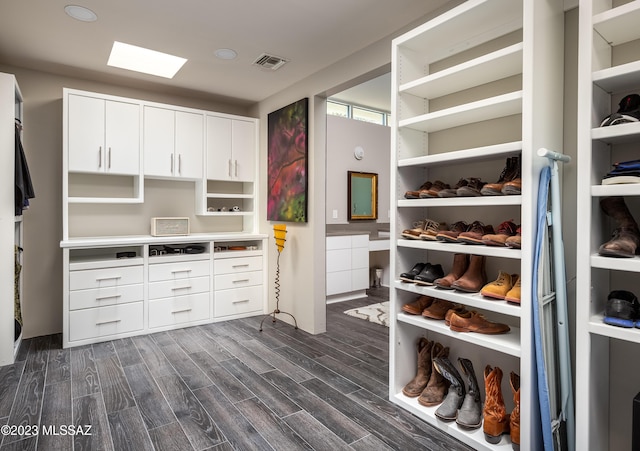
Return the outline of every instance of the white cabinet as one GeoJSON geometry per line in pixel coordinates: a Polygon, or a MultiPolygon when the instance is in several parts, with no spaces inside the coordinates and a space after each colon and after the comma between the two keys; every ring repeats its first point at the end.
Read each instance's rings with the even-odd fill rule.
{"type": "Polygon", "coordinates": [[[68,171],[73,172],[119,174],[126,175],[140,175],[140,108],[139,104],[74,94],[69,94],[68,99],[68,171]]]}
{"type": "Polygon", "coordinates": [[[365,296],[365,291],[369,285],[369,235],[348,235],[346,236],[334,236],[326,238],[326,286],[327,302],[347,300],[365,296]]]}
{"type": "Polygon", "coordinates": [[[603,322],[607,297],[612,290],[625,290],[640,296],[637,282],[640,271],[640,260],[637,256],[630,258],[612,258],[598,255],[599,246],[611,239],[613,230],[622,225],[602,212],[600,201],[606,197],[621,196],[636,222],[640,221],[640,184],[602,184],[602,179],[613,167],[613,163],[637,159],[640,140],[640,124],[636,122],[600,127],[601,120],[618,110],[620,101],[628,94],[640,94],[640,28],[636,25],[640,19],[640,2],[608,2],[581,0],[579,5],[578,116],[577,225],[576,286],[576,449],[590,451],[632,449],[632,438],[637,432],[632,423],[633,398],[640,392],[640,380],[636,377],[640,368],[636,355],[640,350],[640,329],[611,326],[603,322]]]}
{"type": "Polygon", "coordinates": [[[484,399],[483,369],[488,365],[501,368],[504,374],[501,387],[508,413],[514,408],[508,379],[511,371],[520,375],[521,449],[540,449],[539,420],[532,391],[531,375],[535,374],[532,329],[531,291],[532,257],[538,175],[545,161],[536,155],[537,148],[561,149],[562,123],[556,112],[562,111],[563,61],[563,2],[541,2],[537,0],[469,0],[395,39],[392,44],[392,187],[390,264],[390,400],[450,435],[479,450],[512,449],[508,433],[496,446],[487,442],[481,430],[462,429],[454,422],[443,422],[435,416],[436,407],[425,407],[403,394],[402,389],[416,374],[416,343],[420,336],[439,342],[450,349],[449,359],[455,364],[458,357],[470,359],[484,399]],[[418,263],[441,264],[445,275],[450,271],[455,253],[473,254],[484,258],[488,282],[496,278],[500,269],[522,275],[522,300],[520,305],[486,299],[477,293],[471,294],[402,282],[398,277],[418,263]],[[446,223],[479,221],[495,226],[512,218],[522,225],[522,250],[407,239],[400,234],[419,220],[430,219],[446,223]],[[453,187],[460,178],[479,178],[491,184],[497,180],[507,158],[521,155],[522,193],[517,195],[415,199],[405,199],[404,192],[419,188],[424,182],[441,180],[453,187]],[[464,334],[450,330],[443,322],[403,313],[402,306],[417,299],[421,294],[462,304],[469,310],[478,310],[490,320],[508,324],[511,330],[503,335],[464,334]]]}
{"type": "Polygon", "coordinates": [[[206,178],[210,180],[217,180],[247,182],[253,182],[255,178],[257,134],[256,119],[238,119],[221,116],[207,115],[207,169],[206,178]]]}
{"type": "Polygon", "coordinates": [[[259,313],[263,311],[265,301],[263,275],[264,259],[261,251],[248,251],[245,256],[238,256],[232,251],[216,253],[214,257],[214,273],[215,277],[214,284],[215,288],[214,313],[214,318],[231,318],[252,312],[259,313]]]}
{"type": "Polygon", "coordinates": [[[200,113],[174,110],[166,108],[145,105],[143,114],[144,146],[144,175],[151,177],[173,177],[194,180],[202,178],[203,153],[204,145],[204,114],[200,113]]]}

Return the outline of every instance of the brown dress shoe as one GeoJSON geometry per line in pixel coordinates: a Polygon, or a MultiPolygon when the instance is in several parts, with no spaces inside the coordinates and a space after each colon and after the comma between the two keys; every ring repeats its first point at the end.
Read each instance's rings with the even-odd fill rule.
{"type": "Polygon", "coordinates": [[[439,232],[436,237],[438,241],[451,242],[455,243],[459,234],[467,230],[469,226],[466,222],[462,221],[457,221],[450,226],[449,230],[439,232]]]}
{"type": "Polygon", "coordinates": [[[478,292],[486,283],[486,279],[485,263],[486,259],[485,256],[473,255],[470,258],[470,263],[468,268],[464,275],[451,284],[454,289],[465,292],[478,292]]]}
{"type": "Polygon", "coordinates": [[[442,223],[432,220],[428,219],[425,220],[424,229],[420,235],[420,239],[428,241],[435,241],[437,234],[443,231],[447,231],[447,224],[443,222],[442,223]]]}
{"type": "Polygon", "coordinates": [[[443,189],[438,192],[438,197],[444,198],[457,197],[457,190],[462,187],[467,185],[469,183],[469,179],[467,179],[461,178],[456,184],[453,188],[447,188],[443,189]]]}
{"type": "Polygon", "coordinates": [[[510,331],[509,325],[488,321],[483,315],[474,311],[467,314],[459,314],[455,312],[450,315],[450,330],[458,332],[473,332],[492,335],[497,334],[503,334],[510,331]]]}
{"type": "Polygon", "coordinates": [[[495,234],[488,234],[483,236],[482,239],[483,244],[490,246],[505,246],[505,243],[508,238],[515,235],[518,227],[512,221],[505,221],[499,225],[495,234]]]}
{"type": "Polygon", "coordinates": [[[432,184],[433,183],[429,181],[425,181],[417,190],[406,191],[404,197],[407,199],[416,199],[420,198],[420,193],[423,191],[427,191],[431,188],[432,184]]]}
{"type": "Polygon", "coordinates": [[[509,432],[509,415],[507,415],[505,406],[501,390],[502,371],[499,367],[493,368],[488,365],[484,369],[485,393],[485,401],[483,411],[483,430],[486,441],[492,444],[496,444],[500,442],[502,435],[509,432]]]}
{"type": "Polygon", "coordinates": [[[417,371],[414,377],[402,390],[403,394],[409,397],[416,397],[420,395],[426,386],[430,378],[432,369],[431,352],[434,342],[429,341],[425,337],[421,337],[417,343],[417,371]]]}
{"type": "Polygon", "coordinates": [[[420,198],[431,198],[438,197],[439,190],[445,189],[449,189],[450,185],[443,182],[437,179],[431,186],[428,190],[422,190],[420,193],[420,198]]]}
{"type": "Polygon", "coordinates": [[[478,178],[469,178],[467,184],[457,189],[457,197],[478,197],[482,195],[481,190],[487,183],[478,178]]]}
{"type": "Polygon", "coordinates": [[[516,230],[516,234],[513,236],[509,237],[505,240],[505,244],[506,246],[511,248],[520,249],[521,247],[521,226],[518,226],[516,230]]]}
{"type": "Polygon", "coordinates": [[[452,284],[465,273],[468,267],[469,263],[469,254],[454,254],[454,258],[453,263],[451,270],[445,277],[434,280],[434,285],[440,288],[451,290],[453,289],[452,284]]]}
{"type": "Polygon", "coordinates": [[[435,343],[432,348],[431,353],[432,369],[429,381],[424,389],[418,398],[418,403],[424,406],[431,407],[442,403],[449,387],[449,383],[437,370],[433,368],[433,358],[439,358],[448,357],[449,353],[449,348],[444,346],[439,343],[435,343]]]}
{"type": "Polygon", "coordinates": [[[412,228],[403,230],[401,234],[403,238],[419,240],[420,238],[420,234],[424,232],[425,220],[421,220],[414,223],[412,228]]]}
{"type": "Polygon", "coordinates": [[[501,192],[505,195],[520,195],[521,193],[521,178],[517,178],[513,180],[504,184],[504,185],[501,192]]]}
{"type": "Polygon", "coordinates": [[[429,296],[423,295],[416,300],[410,303],[403,305],[402,310],[408,314],[417,315],[421,315],[424,309],[428,307],[433,301],[435,299],[429,296]]]}
{"type": "Polygon", "coordinates": [[[490,234],[494,234],[495,232],[492,225],[485,225],[479,221],[474,221],[470,226],[468,230],[459,234],[456,241],[459,243],[472,244],[472,245],[479,244],[484,244],[483,240],[483,236],[490,234]]]}
{"type": "Polygon", "coordinates": [[[454,308],[455,304],[449,301],[444,300],[440,299],[434,299],[430,306],[429,306],[422,311],[422,316],[433,319],[440,320],[445,319],[446,314],[448,310],[454,308]]]}
{"type": "Polygon", "coordinates": [[[514,407],[510,415],[510,419],[509,423],[510,429],[510,436],[512,444],[514,450],[519,450],[520,440],[520,378],[516,373],[512,372],[510,374],[510,383],[513,395],[514,407]]]}
{"type": "Polygon", "coordinates": [[[450,326],[451,318],[454,314],[459,315],[457,316],[466,317],[468,316],[472,313],[463,306],[458,304],[459,305],[456,305],[452,308],[447,311],[445,315],[445,324],[446,326],[450,326]]]}

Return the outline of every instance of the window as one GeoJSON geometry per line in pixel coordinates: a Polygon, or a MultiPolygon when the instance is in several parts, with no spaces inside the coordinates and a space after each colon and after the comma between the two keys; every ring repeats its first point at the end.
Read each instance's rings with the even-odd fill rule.
{"type": "Polygon", "coordinates": [[[332,101],[327,101],[327,114],[339,116],[349,118],[350,116],[350,109],[349,105],[332,101]]]}
{"type": "Polygon", "coordinates": [[[375,124],[385,125],[385,114],[381,112],[362,108],[353,106],[352,109],[352,118],[357,120],[361,120],[366,122],[377,123],[375,124]]]}
{"type": "Polygon", "coordinates": [[[334,115],[382,125],[388,125],[389,123],[390,114],[384,112],[347,104],[332,100],[327,100],[327,115],[334,115]]]}

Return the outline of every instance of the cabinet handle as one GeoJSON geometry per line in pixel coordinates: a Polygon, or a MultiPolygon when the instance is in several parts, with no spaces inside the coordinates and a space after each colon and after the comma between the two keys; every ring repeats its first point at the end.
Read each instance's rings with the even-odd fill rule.
{"type": "Polygon", "coordinates": [[[251,301],[248,299],[244,299],[242,300],[238,300],[232,301],[232,304],[243,303],[251,301]]]}
{"type": "Polygon", "coordinates": [[[108,169],[112,168],[111,167],[111,147],[109,147],[108,152],[108,169]]]}
{"type": "Polygon", "coordinates": [[[240,280],[235,280],[231,282],[233,283],[245,283],[250,281],[250,279],[238,279],[240,280]]]}
{"type": "Polygon", "coordinates": [[[102,166],[102,148],[103,147],[99,146],[99,155],[98,168],[101,168],[102,166]]]}
{"type": "Polygon", "coordinates": [[[121,294],[116,294],[114,295],[101,296],[94,298],[97,300],[95,301],[100,301],[108,299],[116,298],[120,298],[121,296],[121,294]]]}
{"type": "Polygon", "coordinates": [[[235,177],[238,177],[238,160],[235,160],[235,177]]]}
{"type": "Polygon", "coordinates": [[[96,322],[96,325],[102,325],[106,324],[122,322],[121,321],[120,319],[116,319],[114,320],[104,321],[100,322],[96,322]]]}
{"type": "Polygon", "coordinates": [[[178,154],[178,173],[181,174],[181,154],[178,154]]]}
{"type": "Polygon", "coordinates": [[[176,287],[172,287],[171,290],[173,291],[177,290],[188,289],[192,288],[191,284],[188,285],[176,287]]]}
{"type": "Polygon", "coordinates": [[[109,280],[114,280],[121,279],[122,276],[119,275],[117,276],[104,277],[98,278],[98,276],[95,280],[98,282],[109,280]]]}
{"type": "Polygon", "coordinates": [[[230,178],[232,175],[232,162],[230,158],[228,161],[228,170],[229,168],[228,174],[230,178]]]}
{"type": "Polygon", "coordinates": [[[183,309],[171,311],[172,314],[187,312],[191,311],[193,309],[191,308],[187,308],[183,309]]]}
{"type": "Polygon", "coordinates": [[[171,270],[172,275],[173,274],[185,272],[190,272],[193,270],[189,268],[184,268],[186,269],[179,269],[171,270]]]}
{"type": "Polygon", "coordinates": [[[237,265],[232,265],[232,268],[236,268],[247,267],[250,265],[248,264],[235,264],[237,265]]]}
{"type": "Polygon", "coordinates": [[[171,161],[170,167],[171,166],[170,170],[173,175],[174,169],[174,158],[173,153],[170,157],[171,161]]]}

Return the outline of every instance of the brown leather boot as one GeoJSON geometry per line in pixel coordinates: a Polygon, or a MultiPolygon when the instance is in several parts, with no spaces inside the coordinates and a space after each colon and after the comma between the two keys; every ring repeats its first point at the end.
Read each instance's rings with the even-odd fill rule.
{"type": "Polygon", "coordinates": [[[415,376],[402,390],[403,394],[409,397],[415,397],[419,396],[427,385],[430,378],[432,369],[431,352],[434,342],[431,342],[422,336],[417,343],[417,372],[415,376]]]}
{"type": "Polygon", "coordinates": [[[519,451],[520,447],[520,378],[516,373],[512,372],[510,374],[510,383],[513,395],[514,407],[510,415],[510,437],[514,451],[519,451]]]}
{"type": "Polygon", "coordinates": [[[485,393],[485,402],[483,412],[483,430],[486,441],[492,444],[496,444],[500,442],[502,435],[509,432],[509,417],[507,414],[501,390],[502,371],[499,367],[493,368],[488,365],[484,369],[485,393]]]}
{"type": "Polygon", "coordinates": [[[469,254],[454,254],[453,264],[451,270],[445,277],[441,278],[435,280],[434,283],[437,287],[450,290],[454,288],[451,285],[465,273],[469,265],[469,254]]]}
{"type": "Polygon", "coordinates": [[[618,257],[632,257],[638,253],[640,245],[640,233],[638,225],[627,207],[623,197],[615,196],[600,199],[600,205],[605,214],[611,217],[617,222],[618,226],[613,233],[613,238],[600,246],[598,253],[603,256],[618,257]]]}
{"type": "MultiPolygon", "coordinates": [[[[428,407],[438,405],[443,401],[450,383],[435,369],[434,369],[432,364],[431,374],[428,382],[418,399],[418,403],[428,407]]],[[[435,343],[431,350],[431,362],[435,358],[446,358],[449,354],[449,348],[444,346],[439,343],[435,343]]]]}
{"type": "Polygon", "coordinates": [[[473,255],[470,258],[470,263],[468,268],[464,275],[451,284],[454,289],[465,292],[478,292],[486,284],[487,276],[486,278],[485,263],[486,259],[485,256],[473,255]]]}

